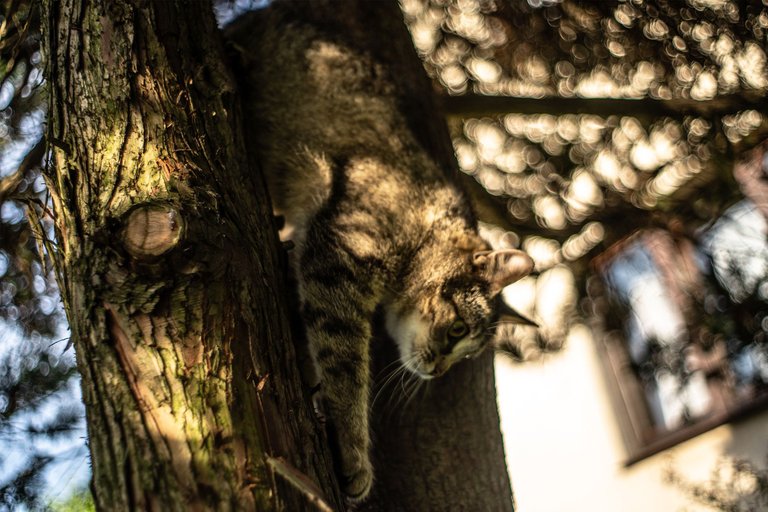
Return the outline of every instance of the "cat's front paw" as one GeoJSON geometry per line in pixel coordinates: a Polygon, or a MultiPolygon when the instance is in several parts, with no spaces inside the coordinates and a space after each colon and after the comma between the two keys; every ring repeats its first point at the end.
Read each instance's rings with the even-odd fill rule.
{"type": "Polygon", "coordinates": [[[352,503],[359,503],[365,500],[368,496],[372,487],[373,481],[373,471],[369,458],[366,456],[360,458],[353,467],[343,469],[342,482],[342,489],[348,501],[352,503]]]}

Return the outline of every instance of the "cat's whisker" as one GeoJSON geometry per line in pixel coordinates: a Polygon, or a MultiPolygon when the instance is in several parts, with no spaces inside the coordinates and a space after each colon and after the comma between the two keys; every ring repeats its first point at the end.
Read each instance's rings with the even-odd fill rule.
{"type": "Polygon", "coordinates": [[[383,383],[379,386],[375,396],[371,404],[371,410],[376,402],[383,392],[388,385],[395,380],[400,373],[404,373],[406,370],[405,364],[397,367],[389,373],[383,383]]]}
{"type": "Polygon", "coordinates": [[[384,388],[397,376],[399,372],[404,371],[404,366],[396,366],[393,370],[389,372],[381,382],[379,386],[380,390],[384,388]]]}
{"type": "Polygon", "coordinates": [[[413,376],[416,378],[412,380],[413,384],[411,386],[409,391],[409,395],[406,400],[403,406],[403,411],[408,407],[415,397],[419,392],[421,388],[426,381],[422,379],[417,376],[413,376]]]}
{"type": "MultiPolygon", "coordinates": [[[[386,413],[384,417],[388,417],[390,413],[394,410],[394,406],[397,402],[397,398],[399,394],[396,386],[397,381],[395,380],[391,391],[388,395],[386,403],[381,408],[382,412],[386,413]],[[394,400],[394,405],[392,404],[394,400]]],[[[402,377],[403,373],[398,373],[398,377],[402,377]]]]}
{"type": "MultiPolygon", "coordinates": [[[[387,387],[392,385],[392,383],[396,383],[398,376],[401,384],[406,374],[410,374],[412,373],[409,369],[410,365],[417,360],[417,356],[413,356],[402,363],[399,359],[394,362],[402,364],[389,373],[383,383],[379,387],[375,397],[374,398],[371,407],[373,410],[373,406],[387,387]]],[[[395,395],[399,394],[394,387],[388,399],[385,409],[389,408],[395,395]]],[[[397,400],[394,405],[397,406],[397,400]]]]}
{"type": "MultiPolygon", "coordinates": [[[[398,372],[396,371],[404,370],[408,369],[409,365],[415,361],[416,357],[412,357],[404,361],[399,358],[387,365],[385,368],[390,368],[394,365],[398,365],[397,368],[386,376],[386,380],[389,380],[393,373],[398,372]]],[[[381,373],[383,372],[378,372],[381,373]]]]}
{"type": "Polygon", "coordinates": [[[404,382],[406,376],[406,372],[403,372],[400,379],[400,388],[404,395],[405,391],[404,382]]]}
{"type": "Polygon", "coordinates": [[[405,414],[408,407],[418,393],[420,388],[426,381],[418,376],[419,375],[411,374],[406,385],[406,390],[401,398],[405,398],[405,401],[399,409],[399,419],[401,422],[405,418],[405,414]]]}
{"type": "Polygon", "coordinates": [[[425,380],[417,374],[412,372],[410,372],[407,380],[405,386],[404,394],[406,398],[410,397],[414,389],[422,382],[425,380]]]}
{"type": "Polygon", "coordinates": [[[400,391],[396,390],[390,398],[390,399],[395,398],[393,405],[388,402],[387,406],[391,406],[390,411],[393,412],[397,409],[403,400],[406,395],[405,386],[406,382],[410,381],[411,376],[415,374],[409,371],[406,371],[400,374],[399,385],[400,391]]]}
{"type": "Polygon", "coordinates": [[[503,326],[509,325],[514,326],[521,326],[525,325],[518,322],[512,321],[502,321],[489,325],[484,332],[488,335],[492,335],[497,331],[498,327],[503,326]]]}
{"type": "Polygon", "coordinates": [[[379,391],[383,390],[389,386],[394,382],[396,382],[396,380],[405,369],[403,366],[399,366],[389,373],[387,377],[381,383],[378,387],[379,391]]]}
{"type": "Polygon", "coordinates": [[[508,320],[504,321],[500,321],[494,322],[490,324],[489,325],[487,329],[497,328],[498,326],[507,325],[522,325],[522,324],[513,320],[508,320]]]}
{"type": "Polygon", "coordinates": [[[388,371],[394,366],[403,364],[399,358],[396,358],[396,359],[392,361],[381,369],[374,378],[374,381],[378,381],[379,377],[387,371],[388,371]]]}

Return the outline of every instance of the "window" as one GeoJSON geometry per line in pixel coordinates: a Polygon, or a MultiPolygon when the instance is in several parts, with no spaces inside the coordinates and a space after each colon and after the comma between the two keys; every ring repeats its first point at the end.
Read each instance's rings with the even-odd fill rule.
{"type": "Polygon", "coordinates": [[[733,205],[713,223],[688,236],[671,229],[648,229],[640,231],[613,246],[594,261],[596,276],[588,285],[597,332],[601,334],[603,351],[630,455],[629,464],[721,424],[768,405],[768,287],[768,224],[764,215],[749,199],[733,205]]]}

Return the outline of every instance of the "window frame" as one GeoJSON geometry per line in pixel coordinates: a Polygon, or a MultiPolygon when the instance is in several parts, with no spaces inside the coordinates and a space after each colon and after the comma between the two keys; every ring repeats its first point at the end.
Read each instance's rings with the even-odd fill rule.
{"type": "MultiPolygon", "coordinates": [[[[605,315],[615,313],[615,307],[610,305],[603,275],[608,266],[621,253],[637,243],[642,243],[657,267],[660,277],[667,285],[675,279],[658,264],[659,251],[677,248],[671,234],[659,228],[638,231],[615,243],[591,261],[595,281],[591,285],[590,299],[605,301],[600,309],[593,306],[590,323],[596,339],[599,356],[609,392],[627,451],[623,466],[627,467],[724,424],[735,422],[768,408],[768,391],[759,392],[749,398],[737,397],[729,377],[727,355],[724,348],[718,353],[712,349],[704,366],[709,393],[712,399],[710,410],[701,417],[679,427],[668,430],[654,422],[643,384],[630,357],[625,332],[606,327],[605,315]],[[668,248],[662,249],[647,240],[653,236],[657,242],[663,239],[668,248]]],[[[672,295],[681,291],[673,284],[669,288],[672,295]]],[[[689,346],[696,346],[688,340],[689,346]]]]}

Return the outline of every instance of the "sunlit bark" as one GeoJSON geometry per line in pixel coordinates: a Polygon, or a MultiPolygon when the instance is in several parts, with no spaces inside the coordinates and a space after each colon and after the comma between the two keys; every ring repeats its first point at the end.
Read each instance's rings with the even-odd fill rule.
{"type": "Polygon", "coordinates": [[[203,2],[138,2],[107,0],[99,2],[62,1],[44,6],[44,45],[51,96],[48,138],[55,160],[47,175],[53,200],[57,234],[55,258],[82,379],[92,457],[94,498],[100,510],[298,510],[307,506],[311,492],[296,492],[285,476],[306,475],[332,505],[339,505],[329,457],[300,385],[281,300],[283,262],[280,256],[267,197],[243,146],[237,97],[210,5],[203,2]]]}

